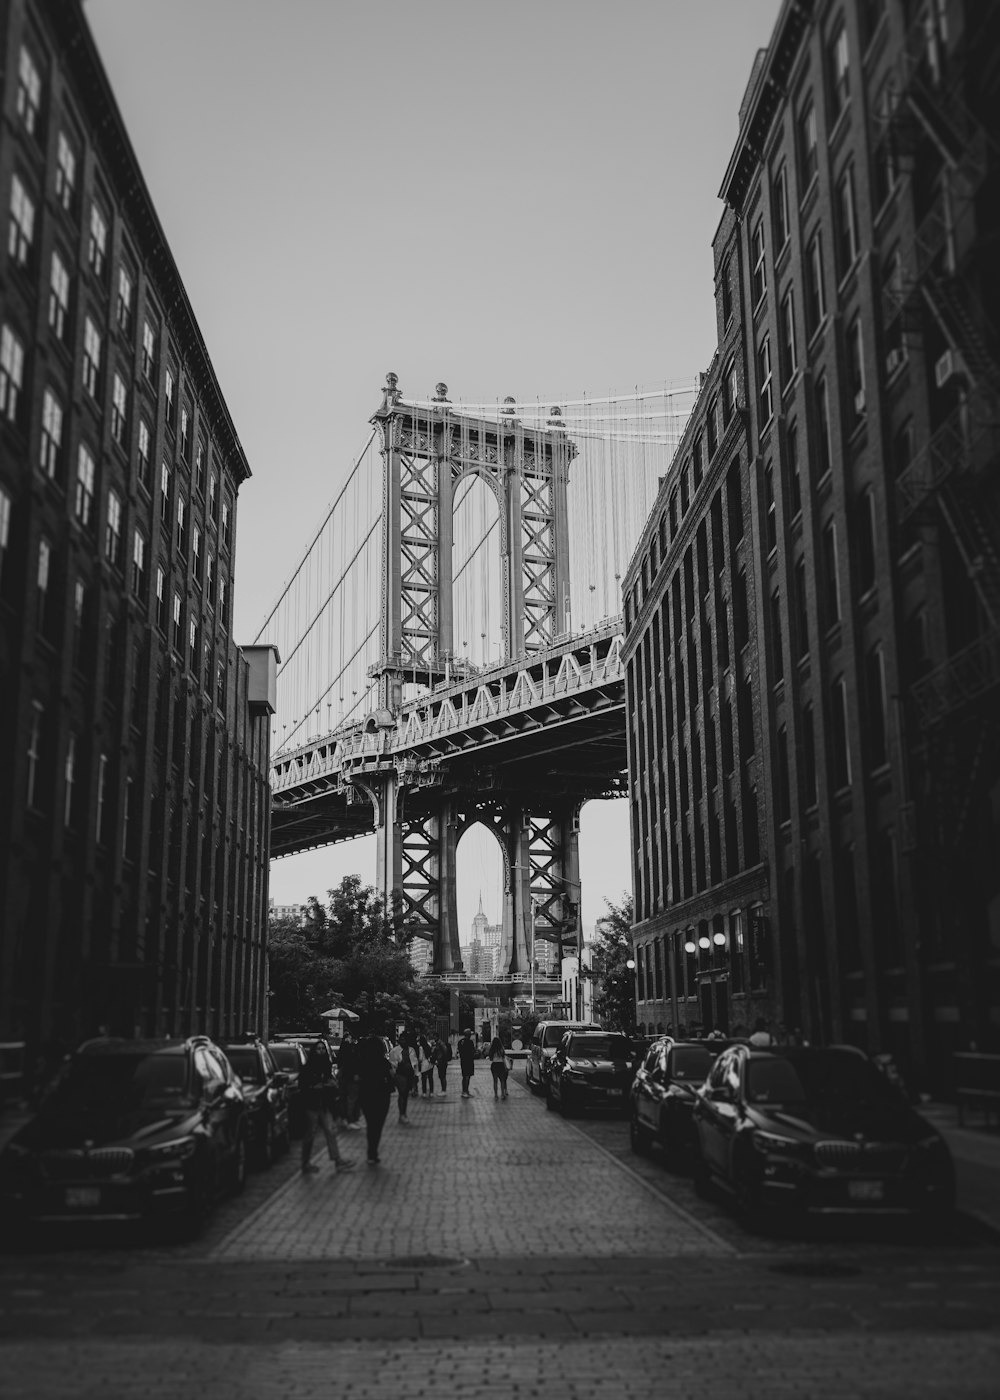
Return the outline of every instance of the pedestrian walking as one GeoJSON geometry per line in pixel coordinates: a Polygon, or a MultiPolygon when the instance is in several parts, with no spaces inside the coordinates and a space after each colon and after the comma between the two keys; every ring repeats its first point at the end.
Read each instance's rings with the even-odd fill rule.
{"type": "Polygon", "coordinates": [[[352,1032],[348,1029],[344,1034],[339,1050],[338,1059],[338,1078],[340,1093],[340,1112],[344,1127],[352,1131],[360,1131],[358,1097],[357,1052],[357,1042],[352,1032]]]}
{"type": "Polygon", "coordinates": [[[337,1093],[329,1053],[323,1044],[316,1042],[310,1048],[298,1079],[300,1103],[303,1111],[304,1128],[301,1147],[301,1170],[303,1174],[314,1174],[320,1169],[310,1160],[317,1127],[321,1127],[326,1141],[329,1157],[336,1165],[338,1172],[353,1169],[354,1163],[341,1155],[333,1117],[333,1108],[337,1093]]]}
{"type": "Polygon", "coordinates": [[[447,1068],[452,1057],[449,1044],[442,1037],[437,1037],[432,1048],[432,1061],[437,1070],[441,1094],[445,1094],[447,1085],[447,1068]]]}
{"type": "Polygon", "coordinates": [[[358,1060],[359,1100],[367,1131],[367,1159],[370,1166],[378,1165],[380,1140],[395,1084],[392,1068],[389,1062],[385,1038],[373,1032],[360,1040],[358,1047],[358,1060]]]}
{"type": "Polygon", "coordinates": [[[461,1097],[470,1097],[470,1083],[475,1071],[476,1046],[471,1028],[467,1027],[464,1032],[459,1042],[458,1051],[460,1063],[462,1080],[461,1097]]]}
{"type": "Polygon", "coordinates": [[[409,1043],[405,1033],[400,1033],[389,1055],[397,1093],[398,1119],[400,1126],[411,1127],[407,1115],[408,1099],[416,1084],[416,1076],[411,1058],[409,1043]]]}
{"type": "Polygon", "coordinates": [[[416,1067],[420,1082],[419,1086],[421,1094],[428,1097],[433,1096],[434,1068],[431,1045],[425,1036],[418,1036],[416,1043],[416,1067]]]}
{"type": "Polygon", "coordinates": [[[501,1098],[505,1100],[508,1096],[507,1082],[510,1069],[510,1063],[506,1049],[497,1035],[490,1043],[488,1054],[493,1082],[494,1099],[501,1098]]]}

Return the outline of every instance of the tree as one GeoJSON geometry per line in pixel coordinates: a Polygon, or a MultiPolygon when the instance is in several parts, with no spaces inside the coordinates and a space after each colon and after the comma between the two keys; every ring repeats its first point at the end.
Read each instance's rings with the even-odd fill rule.
{"type": "Polygon", "coordinates": [[[633,896],[623,894],[621,903],[616,905],[606,898],[605,903],[609,912],[597,921],[597,937],[594,944],[597,979],[594,1000],[595,1012],[607,1027],[633,1033],[636,1025],[634,971],[626,965],[632,957],[631,929],[634,915],[633,896]]]}

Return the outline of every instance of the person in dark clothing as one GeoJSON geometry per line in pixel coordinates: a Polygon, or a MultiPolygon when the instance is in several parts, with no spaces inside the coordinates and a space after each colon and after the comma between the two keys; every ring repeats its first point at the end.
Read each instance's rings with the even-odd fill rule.
{"type": "Polygon", "coordinates": [[[340,1113],[345,1126],[353,1131],[360,1130],[359,1118],[357,1061],[358,1055],[356,1040],[350,1031],[346,1031],[341,1043],[338,1056],[338,1075],[340,1094],[340,1113]]]}
{"type": "Polygon", "coordinates": [[[488,1054],[493,1082],[495,1100],[500,1097],[505,1100],[508,1096],[507,1084],[509,1071],[509,1064],[506,1050],[499,1037],[494,1037],[489,1046],[488,1054]]]}
{"type": "Polygon", "coordinates": [[[447,1083],[447,1069],[451,1056],[450,1047],[443,1038],[438,1037],[435,1041],[432,1051],[433,1063],[437,1069],[441,1093],[445,1094],[447,1083]]]}
{"type": "Polygon", "coordinates": [[[426,1037],[420,1036],[417,1042],[418,1071],[420,1076],[420,1090],[423,1095],[429,1097],[433,1097],[434,1065],[432,1047],[426,1037]]]}
{"type": "Polygon", "coordinates": [[[358,1046],[357,1066],[360,1104],[367,1128],[367,1159],[370,1166],[378,1165],[380,1140],[395,1084],[384,1037],[373,1032],[362,1038],[358,1046]]]}
{"type": "Polygon", "coordinates": [[[321,1127],[325,1137],[330,1159],[335,1163],[338,1171],[350,1170],[354,1163],[343,1157],[340,1151],[333,1119],[333,1106],[337,1093],[329,1053],[321,1043],[315,1043],[310,1048],[298,1079],[299,1099],[303,1112],[304,1128],[301,1149],[301,1171],[306,1174],[315,1173],[320,1169],[310,1160],[317,1127],[321,1127]]]}
{"type": "Polygon", "coordinates": [[[474,1074],[476,1048],[471,1029],[467,1027],[459,1041],[458,1052],[460,1062],[462,1079],[462,1097],[470,1097],[470,1081],[474,1074]]]}

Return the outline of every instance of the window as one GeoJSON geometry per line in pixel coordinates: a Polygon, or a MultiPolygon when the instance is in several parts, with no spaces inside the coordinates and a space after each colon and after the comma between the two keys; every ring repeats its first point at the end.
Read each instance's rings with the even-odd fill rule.
{"type": "Polygon", "coordinates": [[[789,424],[787,432],[787,464],[788,498],[792,518],[800,514],[802,506],[800,468],[798,454],[798,438],[797,423],[793,421],[789,424]]]}
{"type": "Polygon", "coordinates": [[[820,236],[818,231],[810,242],[807,252],[805,272],[806,282],[806,297],[807,329],[810,337],[816,332],[823,320],[825,313],[825,301],[822,260],[822,252],[820,236]]]}
{"type": "Polygon", "coordinates": [[[217,663],[216,678],[216,704],[219,709],[225,709],[226,669],[225,664],[221,661],[217,663]]]}
{"type": "Polygon", "coordinates": [[[771,357],[769,336],[765,334],[758,349],[759,407],[761,429],[769,422],[773,414],[771,357]]]}
{"type": "MultiPolygon", "coordinates": [[[[717,416],[717,399],[713,398],[709,404],[706,417],[707,443],[708,459],[711,460],[714,455],[718,445],[717,416]]],[[[687,509],[686,504],[682,509],[687,509]]]]}
{"type": "Polygon", "coordinates": [[[14,265],[23,268],[27,266],[34,232],[35,207],[33,202],[19,177],[14,173],[11,186],[10,221],[8,239],[8,255],[14,265]]]}
{"type": "Polygon", "coordinates": [[[197,671],[199,662],[198,630],[197,621],[194,617],[189,620],[189,666],[192,671],[197,671]]]}
{"type": "Polygon", "coordinates": [[[0,592],[4,584],[4,566],[6,562],[9,547],[11,514],[11,496],[0,486],[0,592]]]}
{"type": "Polygon", "coordinates": [[[865,594],[876,582],[877,530],[875,497],[873,490],[869,487],[861,494],[856,508],[858,580],[860,591],[865,594]]]}
{"type": "Polygon", "coordinates": [[[773,670],[773,674],[775,685],[784,679],[784,653],[782,639],[782,618],[780,602],[780,592],[776,590],[771,596],[770,611],[773,670]]]}
{"type": "Polygon", "coordinates": [[[190,464],[191,456],[190,416],[187,408],[182,406],[180,414],[180,449],[184,461],[190,464]]]}
{"type": "Polygon", "coordinates": [[[195,489],[199,494],[204,492],[205,457],[206,453],[204,443],[199,441],[196,448],[195,454],[194,477],[194,485],[195,489]]]}
{"type": "Polygon", "coordinates": [[[828,52],[829,56],[831,115],[831,124],[835,123],[847,105],[849,94],[849,56],[846,26],[842,22],[830,44],[828,52]]]}
{"type": "Polygon", "coordinates": [[[733,307],[731,273],[731,259],[727,256],[722,263],[720,273],[723,324],[727,327],[731,320],[733,307]]]}
{"type": "Polygon", "coordinates": [[[209,604],[213,605],[215,600],[214,567],[214,559],[211,553],[206,555],[205,578],[205,594],[209,604]]]}
{"type": "Polygon", "coordinates": [[[896,433],[893,440],[892,459],[893,468],[897,476],[905,472],[913,460],[913,428],[911,420],[907,420],[896,433]]]}
{"type": "Polygon", "coordinates": [[[125,384],[117,370],[113,377],[111,423],[111,431],[114,441],[124,447],[127,428],[127,392],[125,384]]]}
{"type": "Polygon", "coordinates": [[[26,798],[28,808],[35,808],[38,795],[38,782],[42,751],[42,733],[44,714],[43,706],[37,700],[32,706],[27,755],[27,787],[26,798]]]}
{"type": "Polygon", "coordinates": [[[798,658],[808,656],[809,650],[808,601],[805,559],[799,559],[795,565],[794,577],[795,626],[798,658]]]}
{"type": "Polygon", "coordinates": [[[48,308],[48,324],[58,339],[63,340],[65,336],[69,305],[69,291],[70,285],[69,274],[59,252],[54,250],[52,254],[48,308]]]}
{"type": "Polygon", "coordinates": [[[145,597],[146,579],[146,541],[140,530],[135,529],[133,539],[132,574],[132,592],[136,598],[141,600],[145,597]]]}
{"type": "Polygon", "coordinates": [[[802,710],[803,785],[805,804],[807,808],[815,806],[817,799],[817,773],[814,722],[812,705],[807,703],[802,710]]]}
{"type": "Polygon", "coordinates": [[[150,485],[151,473],[151,447],[149,427],[145,419],[140,418],[138,431],[137,450],[137,474],[140,484],[148,490],[150,485]]]}
{"type": "Polygon", "coordinates": [[[798,141],[801,190],[806,191],[818,172],[818,142],[815,110],[811,98],[801,111],[798,122],[798,141]]]}
{"type": "Polygon", "coordinates": [[[175,650],[180,651],[183,632],[183,612],[182,601],[178,592],[173,593],[172,611],[171,642],[175,650]]]}
{"type": "Polygon", "coordinates": [[[220,573],[218,581],[218,604],[217,611],[220,622],[225,625],[227,621],[227,608],[228,590],[226,576],[220,573]]]}
{"type": "Polygon", "coordinates": [[[169,531],[171,488],[171,472],[165,460],[161,465],[161,521],[169,531]]]}
{"type": "Polygon", "coordinates": [[[762,299],[766,291],[765,246],[765,237],[763,216],[757,220],[753,232],[751,242],[751,261],[752,273],[751,277],[752,299],[752,304],[755,308],[762,299]]]}
{"type": "Polygon", "coordinates": [[[58,204],[67,212],[71,209],[75,190],[76,158],[72,145],[64,132],[60,131],[57,144],[57,159],[55,175],[55,192],[58,204]]]}
{"type": "MultiPolygon", "coordinates": [[[[738,390],[738,384],[735,357],[728,362],[723,374],[722,391],[723,421],[727,426],[736,410],[738,390]]],[[[700,439],[697,445],[696,476],[700,479],[700,439]]]]}
{"type": "Polygon", "coordinates": [[[176,541],[178,549],[182,551],[186,550],[187,536],[186,509],[186,503],[183,497],[179,495],[177,499],[176,522],[176,541]]]}
{"type": "Polygon", "coordinates": [[[92,520],[96,470],[94,458],[86,445],[81,443],[78,450],[76,487],[74,508],[75,518],[82,527],[89,528],[92,520]]]}
{"type": "Polygon", "coordinates": [[[152,326],[147,319],[143,325],[141,364],[143,377],[151,384],[155,383],[156,361],[156,349],[155,334],[152,326]]]}
{"type": "Polygon", "coordinates": [[[165,415],[167,426],[173,429],[176,425],[176,382],[174,372],[168,367],[165,373],[164,386],[165,408],[165,415]]]}
{"type": "Polygon", "coordinates": [[[121,563],[122,533],[122,502],[114,490],[108,492],[105,540],[105,558],[114,567],[119,567],[121,563]]]}
{"type": "Polygon", "coordinates": [[[727,474],[726,483],[728,519],[729,523],[729,542],[731,551],[744,536],[744,524],[742,490],[738,463],[734,463],[727,474]]]}
{"type": "Polygon", "coordinates": [[[39,632],[44,634],[46,630],[51,560],[51,547],[48,541],[43,537],[39,542],[37,574],[36,578],[37,586],[37,602],[36,625],[39,632]]]}
{"type": "Polygon", "coordinates": [[[794,306],[794,292],[790,289],[782,300],[780,329],[781,335],[781,360],[782,388],[787,387],[796,371],[797,365],[794,306]]]}
{"type": "Polygon", "coordinates": [[[835,789],[839,791],[850,786],[851,776],[848,736],[847,693],[844,679],[837,679],[832,688],[832,726],[833,772],[835,789]]]}
{"type": "Polygon", "coordinates": [[[824,376],[815,385],[815,401],[818,455],[819,479],[823,478],[832,468],[832,441],[831,443],[827,384],[824,376]]]}
{"type": "Polygon", "coordinates": [[[0,330],[0,419],[14,424],[18,422],[19,399],[23,385],[24,351],[22,343],[6,323],[0,330]]]}
{"type": "Polygon", "coordinates": [[[884,657],[881,647],[876,646],[868,655],[866,662],[866,681],[868,708],[869,761],[872,768],[882,767],[887,761],[887,702],[884,657]]]}
{"type": "Polygon", "coordinates": [[[35,134],[38,123],[41,98],[41,78],[37,67],[27,47],[22,45],[19,56],[16,107],[17,114],[29,136],[35,134]]]}
{"type": "Polygon", "coordinates": [[[848,391],[850,398],[849,411],[852,424],[856,426],[864,418],[866,405],[865,390],[864,357],[861,318],[859,316],[854,318],[847,330],[846,343],[848,366],[848,391]]]}
{"type": "Polygon", "coordinates": [[[217,522],[217,479],[214,472],[210,474],[209,485],[209,496],[208,505],[209,517],[213,522],[217,522]]]}
{"type": "Polygon", "coordinates": [[[898,96],[895,86],[896,78],[889,78],[874,105],[877,116],[876,130],[881,129],[883,133],[873,153],[873,179],[874,207],[878,211],[895,191],[899,176],[896,139],[892,127],[898,96]]]}
{"type": "Polygon", "coordinates": [[[87,261],[95,277],[99,279],[103,277],[107,246],[107,222],[98,205],[94,203],[91,207],[91,211],[87,253],[87,261]]]}
{"type": "Polygon", "coordinates": [[[222,502],[222,517],[221,530],[223,542],[226,547],[230,547],[231,541],[231,510],[228,501],[222,502]]]}
{"type": "Polygon", "coordinates": [[[75,666],[79,665],[83,655],[85,635],[87,592],[83,579],[77,577],[74,586],[73,609],[73,661],[75,666]]]}
{"type": "Polygon", "coordinates": [[[88,315],[85,319],[82,377],[83,386],[92,397],[97,398],[98,382],[101,359],[101,339],[96,327],[88,315]]]}
{"type": "Polygon", "coordinates": [[[685,463],[681,474],[680,487],[680,498],[682,515],[686,514],[690,505],[690,468],[689,463],[685,463]]]}
{"type": "Polygon", "coordinates": [[[837,187],[836,200],[838,244],[838,267],[840,278],[844,277],[853,265],[858,253],[858,243],[853,186],[853,170],[849,167],[840,178],[837,187]]]}
{"type": "Polygon", "coordinates": [[[56,476],[62,439],[63,421],[63,411],[51,388],[46,388],[43,395],[40,452],[40,465],[44,473],[53,480],[56,476]]]}
{"type": "Polygon", "coordinates": [[[822,534],[822,544],[826,605],[825,620],[828,627],[839,621],[841,616],[839,582],[839,567],[837,555],[836,526],[835,521],[830,521],[824,528],[822,534]]]}
{"type": "Polygon", "coordinates": [[[165,631],[166,617],[165,582],[165,576],[163,568],[158,566],[156,572],[155,601],[155,625],[161,632],[165,631]]]}
{"type": "Polygon", "coordinates": [[[127,336],[131,331],[133,310],[134,288],[132,276],[123,264],[119,267],[118,284],[118,291],[116,303],[116,319],[119,327],[127,336]]]}
{"type": "Polygon", "coordinates": [[[787,727],[783,724],[778,731],[778,793],[777,812],[779,823],[788,822],[791,814],[789,763],[787,727]]]}
{"type": "Polygon", "coordinates": [[[787,167],[783,164],[776,173],[773,180],[772,193],[774,240],[776,255],[782,250],[790,235],[790,224],[787,181],[787,167]]]}
{"type": "Polygon", "coordinates": [[[201,542],[201,534],[199,526],[194,524],[192,532],[192,570],[196,582],[200,582],[201,542]]]}
{"type": "Polygon", "coordinates": [[[769,461],[765,466],[763,474],[765,514],[765,534],[766,548],[768,553],[775,549],[777,544],[776,503],[774,490],[773,469],[772,465],[769,461]]]}
{"type": "Polygon", "coordinates": [[[75,735],[71,732],[68,737],[67,747],[64,765],[64,824],[67,828],[72,825],[74,810],[75,762],[75,754],[76,744],[75,735]]]}
{"type": "Polygon", "coordinates": [[[100,754],[98,764],[96,821],[96,838],[99,843],[103,843],[105,838],[105,818],[107,805],[109,776],[108,771],[109,764],[107,755],[100,754]]]}

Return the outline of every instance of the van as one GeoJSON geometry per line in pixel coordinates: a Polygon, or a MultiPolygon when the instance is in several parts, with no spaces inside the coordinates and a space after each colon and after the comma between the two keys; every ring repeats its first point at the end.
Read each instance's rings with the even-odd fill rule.
{"type": "Polygon", "coordinates": [[[536,1027],[529,1045],[525,1068],[525,1082],[531,1093],[545,1093],[552,1060],[564,1034],[571,1030],[581,1030],[600,1031],[600,1025],[590,1022],[557,1020],[539,1021],[536,1027]]]}

